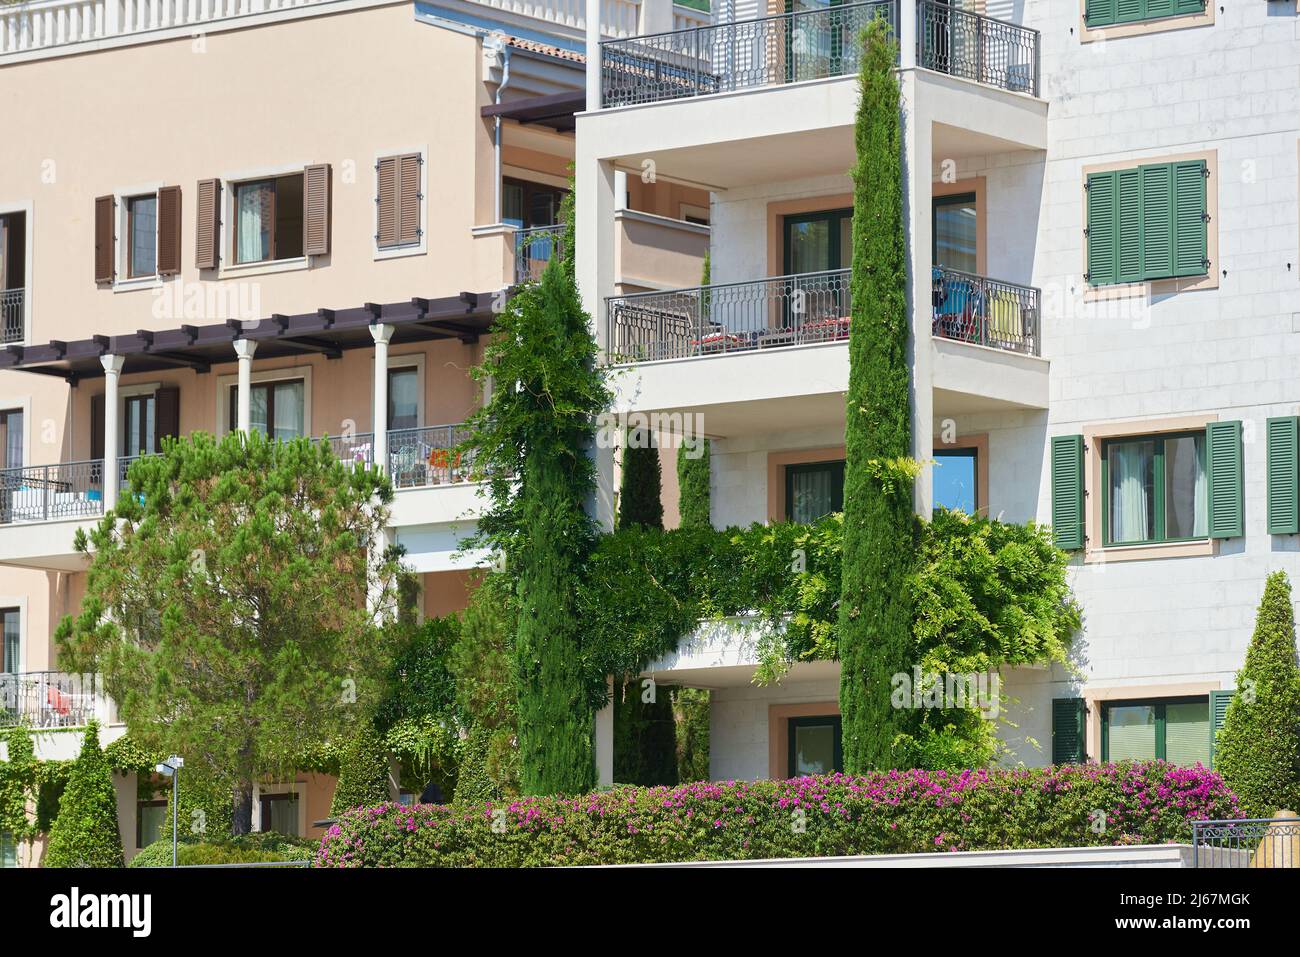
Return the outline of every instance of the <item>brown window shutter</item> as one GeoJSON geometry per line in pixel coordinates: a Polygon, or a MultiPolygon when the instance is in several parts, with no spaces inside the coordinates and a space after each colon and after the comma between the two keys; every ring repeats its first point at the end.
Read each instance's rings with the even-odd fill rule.
{"type": "Polygon", "coordinates": [[[398,233],[400,244],[411,244],[419,242],[421,233],[420,216],[420,169],[421,159],[418,154],[408,154],[400,158],[400,225],[398,233]]]}
{"type": "Polygon", "coordinates": [[[197,188],[196,221],[196,269],[215,269],[219,267],[220,235],[220,199],[221,187],[219,179],[208,179],[199,181],[197,188]]]}
{"type": "Polygon", "coordinates": [[[304,168],[304,254],[310,256],[320,256],[329,254],[330,238],[331,168],[329,164],[314,164],[304,168]]]}
{"type": "Polygon", "coordinates": [[[159,387],[155,394],[155,424],[154,447],[157,452],[162,452],[162,439],[166,437],[179,438],[179,388],[173,386],[159,387]]]}
{"type": "Polygon", "coordinates": [[[114,281],[115,271],[115,201],[112,195],[97,197],[95,201],[94,241],[95,245],[95,283],[106,283],[114,281]]]}
{"type": "Polygon", "coordinates": [[[90,455],[92,459],[103,459],[105,452],[104,437],[105,421],[105,394],[99,394],[91,397],[90,418],[90,455]]]}
{"type": "Polygon", "coordinates": [[[399,241],[398,237],[399,221],[399,157],[386,157],[379,160],[377,168],[378,194],[376,199],[377,207],[377,243],[381,248],[396,245],[399,241]]]}
{"type": "Polygon", "coordinates": [[[162,187],[158,192],[158,202],[157,269],[159,277],[179,274],[181,266],[181,190],[179,186],[162,187]]]}

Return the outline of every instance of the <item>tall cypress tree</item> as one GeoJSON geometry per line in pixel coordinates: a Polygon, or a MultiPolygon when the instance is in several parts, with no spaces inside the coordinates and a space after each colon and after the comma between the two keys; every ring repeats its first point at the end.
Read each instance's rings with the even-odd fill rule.
{"type": "Polygon", "coordinates": [[[850,370],[847,396],[842,588],[839,627],[844,765],[849,773],[898,765],[893,742],[897,733],[912,730],[915,715],[890,706],[891,675],[910,670],[911,613],[904,586],[914,548],[915,522],[912,504],[912,482],[901,474],[900,462],[911,455],[906,247],[903,219],[900,138],[900,93],[895,75],[896,45],[884,20],[874,20],[863,33],[857,120],[851,297],[850,370]]]}
{"type": "Polygon", "coordinates": [[[711,470],[710,461],[710,444],[707,438],[699,438],[703,452],[694,458],[685,443],[679,446],[677,456],[677,471],[679,487],[679,523],[681,528],[711,528],[711,510],[710,487],[711,470]]]}
{"type": "Polygon", "coordinates": [[[618,524],[619,528],[641,527],[663,529],[663,518],[660,455],[653,433],[644,428],[629,432],[623,455],[618,524]]]}
{"type": "Polygon", "coordinates": [[[568,227],[558,256],[552,258],[540,280],[516,294],[497,318],[483,364],[472,371],[476,379],[496,381],[490,400],[469,422],[476,467],[488,481],[490,502],[473,541],[503,553],[518,596],[514,657],[521,782],[525,794],[574,794],[590,789],[595,781],[593,742],[593,692],[583,673],[574,587],[596,535],[596,524],[583,508],[596,489],[595,465],[588,453],[595,443],[596,417],[611,399],[596,362],[597,346],[578,294],[573,263],[572,194],[561,212],[568,227]]]}

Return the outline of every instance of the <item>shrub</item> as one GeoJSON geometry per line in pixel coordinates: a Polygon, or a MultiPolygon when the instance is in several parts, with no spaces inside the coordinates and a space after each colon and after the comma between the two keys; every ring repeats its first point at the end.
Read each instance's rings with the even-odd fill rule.
{"type": "Polygon", "coordinates": [[[663,528],[663,516],[660,458],[658,444],[653,433],[645,429],[630,431],[623,451],[621,488],[619,499],[618,528],[632,527],[663,528]]]}
{"type": "Polygon", "coordinates": [[[1285,572],[1279,571],[1269,575],[1258,611],[1254,633],[1230,703],[1216,741],[1215,766],[1239,795],[1243,810],[1251,817],[1268,817],[1281,808],[1300,813],[1300,671],[1297,667],[1295,628],[1290,586],[1285,572]]]}
{"type": "Polygon", "coordinates": [[[670,689],[666,687],[645,688],[640,678],[625,679],[614,680],[613,699],[614,780],[619,783],[642,785],[672,785],[678,783],[676,728],[670,689]],[[645,700],[652,689],[655,693],[652,701],[645,700]]]}
{"type": "Polygon", "coordinates": [[[677,470],[679,489],[679,527],[684,528],[711,528],[711,497],[710,490],[711,472],[709,439],[696,437],[701,445],[701,452],[695,457],[685,443],[679,445],[677,455],[677,470]]]}
{"type": "MultiPolygon", "coordinates": [[[[270,832],[247,833],[236,838],[201,841],[183,837],[177,845],[177,865],[250,863],[311,860],[318,845],[315,840],[270,832]]],[[[131,860],[130,867],[170,867],[172,862],[172,841],[168,838],[149,844],[131,860]]]]}
{"type": "Polygon", "coordinates": [[[340,758],[340,771],[331,805],[330,815],[337,816],[350,809],[383,802],[389,798],[389,778],[388,753],[383,741],[371,720],[362,718],[356,736],[348,744],[340,758]]]}
{"type": "Polygon", "coordinates": [[[1032,769],[949,772],[887,771],[856,777],[842,774],[777,781],[700,783],[651,788],[624,787],[571,798],[536,798],[464,808],[386,804],[351,812],[329,829],[314,859],[317,867],[400,866],[544,866],[745,859],[1046,847],[1123,845],[1190,841],[1192,819],[1240,817],[1236,800],[1218,776],[1202,768],[1184,769],[1156,761],[1032,769]]]}
{"type": "Polygon", "coordinates": [[[71,769],[50,834],[49,842],[43,862],[45,867],[123,867],[123,854],[117,819],[117,802],[110,762],[99,747],[97,722],[91,720],[84,731],[82,749],[71,769]]]}

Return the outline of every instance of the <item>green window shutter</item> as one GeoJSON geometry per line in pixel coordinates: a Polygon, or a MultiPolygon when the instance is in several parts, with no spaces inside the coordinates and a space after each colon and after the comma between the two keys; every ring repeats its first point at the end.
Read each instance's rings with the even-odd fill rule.
{"type": "Polygon", "coordinates": [[[1075,763],[1083,763],[1087,760],[1086,749],[1086,704],[1083,698],[1065,698],[1052,700],[1052,764],[1075,763]]]}
{"type": "Polygon", "coordinates": [[[1144,14],[1144,19],[1149,19],[1170,16],[1175,13],[1175,0],[1146,0],[1146,4],[1144,14]]]}
{"type": "Polygon", "coordinates": [[[1207,243],[1205,161],[1197,160],[1171,164],[1174,191],[1173,236],[1173,276],[1199,276],[1207,274],[1207,243]]]}
{"type": "Polygon", "coordinates": [[[1209,533],[1211,538],[1241,537],[1244,533],[1242,428],[1240,420],[1208,423],[1206,440],[1209,487],[1209,533]]]}
{"type": "Polygon", "coordinates": [[[1146,0],[1116,0],[1116,16],[1114,22],[1123,23],[1140,20],[1144,18],[1146,6],[1146,0]]]}
{"type": "Polygon", "coordinates": [[[1142,252],[1142,184],[1140,167],[1119,171],[1117,175],[1116,234],[1117,281],[1122,283],[1139,281],[1144,278],[1141,264],[1142,252]]]}
{"type": "Polygon", "coordinates": [[[1056,545],[1065,550],[1083,549],[1085,541],[1083,453],[1083,436],[1077,434],[1052,437],[1051,450],[1052,524],[1056,545]]]}
{"type": "Polygon", "coordinates": [[[1085,18],[1086,24],[1090,27],[1114,23],[1116,19],[1116,0],[1087,0],[1085,18]]]}
{"type": "Polygon", "coordinates": [[[1088,280],[1093,286],[1116,283],[1116,206],[1118,175],[1114,172],[1090,174],[1088,178],[1087,212],[1088,216],[1087,244],[1088,256],[1088,280]]]}
{"type": "Polygon", "coordinates": [[[1179,15],[1192,14],[1199,14],[1204,12],[1206,5],[1206,0],[1174,0],[1174,13],[1179,15]]]}
{"type": "Polygon", "coordinates": [[[1139,166],[1140,194],[1140,251],[1141,255],[1140,274],[1143,279],[1164,278],[1172,275],[1174,255],[1173,240],[1174,198],[1172,163],[1139,166]]]}
{"type": "Polygon", "coordinates": [[[1213,767],[1215,757],[1217,732],[1222,728],[1229,704],[1236,690],[1227,690],[1211,691],[1209,697],[1209,731],[1210,739],[1209,744],[1210,766],[1213,767]]]}
{"type": "Polygon", "coordinates": [[[1269,418],[1267,422],[1267,523],[1269,535],[1286,535],[1300,533],[1300,418],[1293,416],[1269,418]]]}

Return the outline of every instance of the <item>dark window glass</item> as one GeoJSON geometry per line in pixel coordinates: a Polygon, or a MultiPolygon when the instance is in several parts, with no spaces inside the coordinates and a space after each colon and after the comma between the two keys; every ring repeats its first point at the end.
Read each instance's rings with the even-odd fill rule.
{"type": "Polygon", "coordinates": [[[975,193],[936,197],[932,200],[933,220],[933,261],[935,265],[973,274],[977,272],[977,214],[975,193]]]}
{"type": "Polygon", "coordinates": [[[409,429],[418,427],[420,400],[418,388],[419,379],[417,366],[389,370],[388,403],[388,421],[390,429],[409,429]]]}
{"type": "Polygon", "coordinates": [[[788,772],[791,777],[832,773],[843,770],[841,730],[841,720],[838,715],[790,718],[788,722],[788,772]]]}
{"type": "Polygon", "coordinates": [[[786,467],[786,516],[788,520],[804,523],[811,522],[823,516],[843,509],[844,461],[827,462],[791,465],[786,467]]]}
{"type": "Polygon", "coordinates": [[[155,194],[127,199],[128,221],[128,277],[153,276],[156,272],[157,232],[157,199],[155,194]]]}

